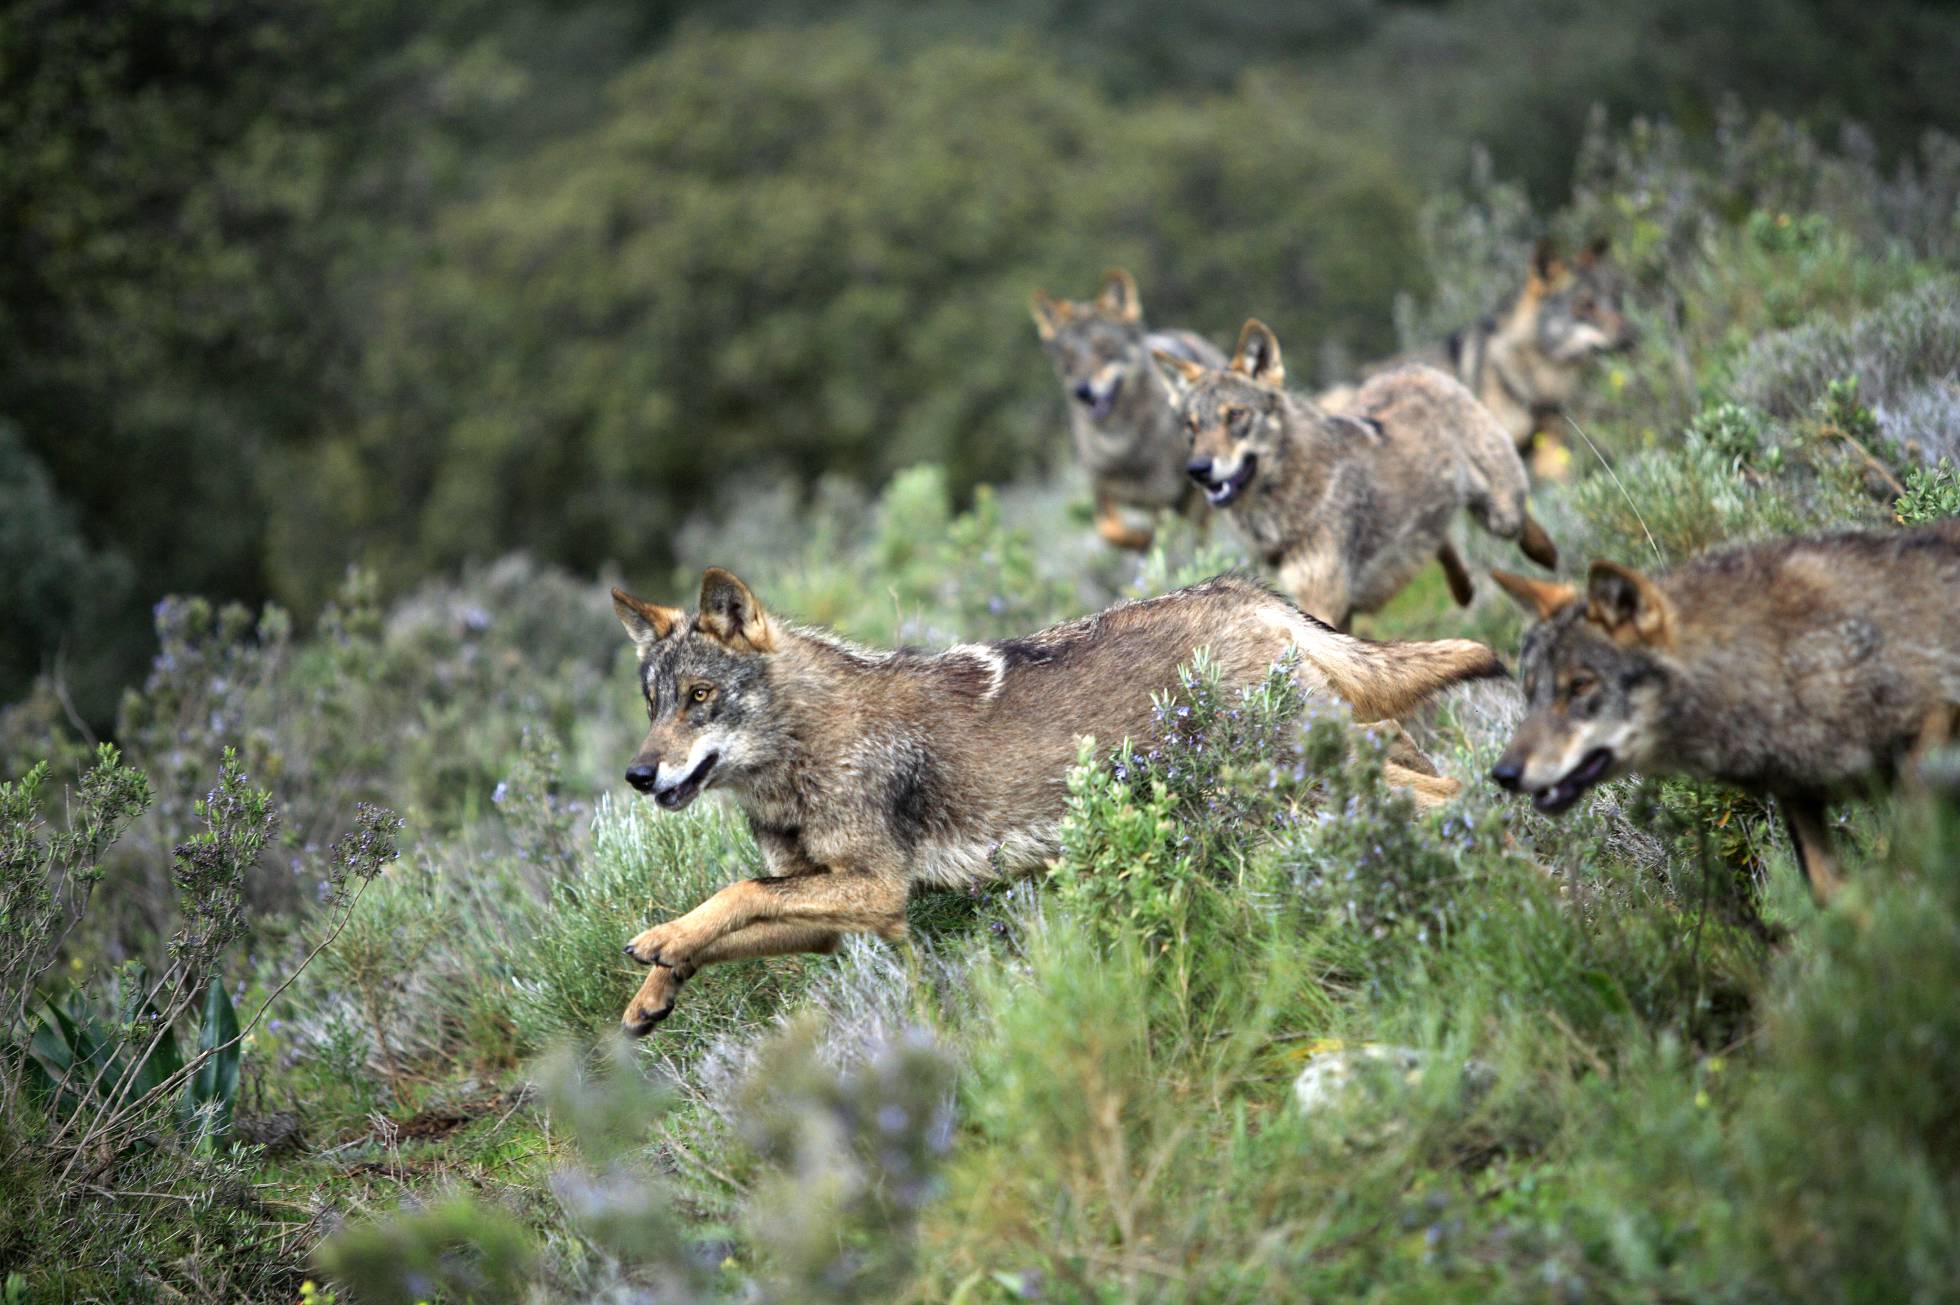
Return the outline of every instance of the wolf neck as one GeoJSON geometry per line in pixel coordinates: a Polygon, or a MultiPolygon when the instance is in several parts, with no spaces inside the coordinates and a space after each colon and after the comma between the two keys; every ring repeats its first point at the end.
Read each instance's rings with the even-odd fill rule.
{"type": "Polygon", "coordinates": [[[1277,566],[1300,545],[1330,487],[1332,462],[1323,448],[1326,417],[1322,409],[1303,396],[1288,392],[1280,436],[1269,453],[1261,454],[1262,464],[1244,496],[1225,511],[1248,545],[1267,566],[1277,566]]]}
{"type": "Polygon", "coordinates": [[[1493,388],[1499,389],[1510,404],[1528,411],[1560,408],[1572,400],[1578,387],[1578,369],[1559,364],[1539,349],[1536,326],[1539,300],[1528,293],[1520,297],[1493,332],[1483,342],[1483,375],[1472,387],[1481,394],[1493,388]]]}
{"type": "Polygon", "coordinates": [[[1143,365],[1133,368],[1109,415],[1100,424],[1078,406],[1072,416],[1088,447],[1095,450],[1101,462],[1110,470],[1154,469],[1161,449],[1169,442],[1179,437],[1176,397],[1153,363],[1146,358],[1143,365]]]}
{"type": "Polygon", "coordinates": [[[879,663],[892,655],[861,650],[839,640],[812,631],[779,626],[770,675],[777,706],[766,746],[768,762],[727,785],[738,804],[753,819],[768,827],[794,829],[809,823],[810,811],[824,790],[827,766],[834,761],[834,748],[826,744],[825,737],[849,737],[865,709],[854,687],[879,663]]]}

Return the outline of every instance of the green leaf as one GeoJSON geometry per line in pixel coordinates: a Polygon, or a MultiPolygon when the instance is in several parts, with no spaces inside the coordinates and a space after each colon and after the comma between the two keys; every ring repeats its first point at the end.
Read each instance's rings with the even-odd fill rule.
{"type": "Polygon", "coordinates": [[[235,1010],[221,980],[213,979],[209,985],[199,1033],[199,1054],[216,1051],[197,1070],[188,1086],[187,1104],[193,1112],[206,1107],[214,1107],[210,1115],[212,1133],[220,1136],[229,1132],[238,1088],[241,1050],[238,1040],[239,1028],[235,1010]]]}

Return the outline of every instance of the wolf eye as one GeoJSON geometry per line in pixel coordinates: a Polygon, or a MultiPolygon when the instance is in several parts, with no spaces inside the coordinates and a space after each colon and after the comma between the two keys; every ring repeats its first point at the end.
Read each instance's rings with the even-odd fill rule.
{"type": "Polygon", "coordinates": [[[688,695],[690,702],[696,704],[705,703],[713,695],[713,690],[710,686],[703,684],[697,684],[689,690],[688,695]]]}
{"type": "Polygon", "coordinates": [[[1574,676],[1568,684],[1567,691],[1568,697],[1575,699],[1582,697],[1590,693],[1597,685],[1596,679],[1589,674],[1583,673],[1574,676]]]}
{"type": "Polygon", "coordinates": [[[1249,430],[1251,414],[1247,409],[1235,409],[1228,414],[1227,423],[1228,430],[1236,437],[1243,437],[1249,430]]]}

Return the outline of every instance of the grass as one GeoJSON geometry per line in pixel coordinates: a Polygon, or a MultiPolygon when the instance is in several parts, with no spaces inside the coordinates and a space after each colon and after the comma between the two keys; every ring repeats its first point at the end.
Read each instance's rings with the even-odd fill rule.
{"type": "MultiPolygon", "coordinates": [[[[668,1024],[634,1047],[609,1038],[640,973],[619,955],[624,939],[761,864],[742,820],[716,801],[670,816],[621,797],[613,776],[636,736],[630,676],[598,586],[511,560],[381,605],[358,577],[307,637],[282,618],[182,604],[161,609],[165,655],[125,716],[132,757],[156,785],[155,805],[129,823],[55,968],[109,1022],[121,957],[155,951],[178,920],[162,855],[184,837],[219,743],[232,737],[285,818],[237,884],[244,930],[219,963],[242,1012],[277,998],[244,1043],[233,1146],[149,1136],[69,1182],[37,1157],[48,1123],[14,1110],[0,1144],[6,1301],[178,1295],[312,1299],[1014,1300],[1941,1300],[1955,1297],[1960,1077],[1960,807],[1952,778],[1840,814],[1854,886],[1845,905],[1819,913],[1804,894],[1780,825],[1761,804],[1705,784],[1619,781],[1551,822],[1481,782],[1519,713],[1509,685],[1457,693],[1418,732],[1465,794],[1426,816],[1380,787],[1378,761],[1277,683],[1227,702],[1194,665],[1180,724],[1163,748],[1078,769],[1061,859],[1036,879],[914,901],[909,946],[854,939],[835,956],[750,961],[697,975],[668,1024]],[[346,901],[321,850],[354,799],[400,796],[403,855],[365,887],[332,943],[302,966],[346,901]],[[1311,1111],[1294,1101],[1296,1075],[1372,1045],[1403,1049],[1414,1071],[1356,1069],[1352,1089],[1311,1111]]],[[[1618,222],[1636,281],[1664,263],[1678,322],[1659,312],[1578,415],[1600,452],[1533,496],[1573,574],[1593,555],[1656,566],[1720,544],[1798,529],[1950,516],[1957,500],[1933,394],[1952,377],[1940,271],[1841,220],[1721,205],[1688,165],[1630,148],[1560,222],[1618,222]]],[[[1115,558],[1089,539],[1069,477],[952,502],[941,470],[913,469],[872,499],[837,485],[688,525],[684,554],[737,567],[770,606],[872,642],[945,642],[1007,634],[1246,563],[1227,531],[1171,523],[1146,559],[1115,558]]],[[[1490,584],[1461,612],[1433,568],[1361,628],[1376,638],[1469,634],[1514,650],[1520,619],[1490,584]]],[[[1442,282],[1492,240],[1490,223],[1432,235],[1442,282]]],[[[0,735],[10,758],[51,716],[23,709],[0,735]]],[[[654,598],[684,600],[693,574],[633,579],[654,598]]],[[[74,781],[80,750],[51,747],[51,785],[74,781]]],[[[1515,565],[1509,547],[1471,538],[1473,564],[1515,565]]]]}

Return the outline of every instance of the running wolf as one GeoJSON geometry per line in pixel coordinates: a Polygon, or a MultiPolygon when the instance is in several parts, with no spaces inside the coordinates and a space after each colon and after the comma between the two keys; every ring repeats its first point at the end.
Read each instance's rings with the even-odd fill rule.
{"type": "MultiPolygon", "coordinates": [[[[1530,456],[1535,438],[1545,432],[1548,447],[1564,448],[1555,426],[1567,406],[1575,400],[1591,364],[1601,355],[1630,348],[1637,336],[1623,309],[1623,279],[1599,238],[1569,262],[1547,241],[1535,248],[1521,289],[1489,314],[1432,347],[1368,370],[1375,371],[1406,361],[1425,362],[1454,374],[1495,415],[1523,455],[1530,456]]],[[[1356,389],[1346,385],[1323,393],[1319,401],[1336,411],[1346,407],[1356,389]]],[[[1540,457],[1542,465],[1556,460],[1540,457]]]]}
{"type": "Polygon", "coordinates": [[[1153,516],[1163,508],[1186,513],[1199,508],[1196,492],[1183,475],[1185,441],[1173,411],[1173,396],[1151,362],[1151,350],[1161,350],[1207,365],[1223,366],[1223,356],[1211,343],[1187,331],[1145,332],[1136,283],[1126,270],[1109,269],[1098,297],[1088,303],[1059,300],[1037,291],[1030,302],[1034,323],[1067,393],[1072,437],[1095,492],[1097,533],[1115,547],[1147,549],[1154,531],[1123,520],[1122,508],[1153,516]]]}
{"type": "Polygon", "coordinates": [[[1500,787],[1530,794],[1539,811],[1557,815],[1594,784],[1628,771],[1692,774],[1725,782],[1777,799],[1817,899],[1828,899],[1842,882],[1824,816],[1828,801],[1894,775],[1907,754],[1948,738],[1960,706],[1960,519],[1921,528],[1792,538],[1706,555],[1655,578],[1607,561],[1593,562],[1585,591],[1499,572],[1494,578],[1540,622],[1527,633],[1519,661],[1528,713],[1491,774],[1500,787]]]}
{"type": "Polygon", "coordinates": [[[1433,803],[1459,791],[1456,781],[1437,775],[1392,724],[1453,683],[1504,674],[1489,648],[1466,639],[1382,644],[1339,634],[1251,580],[1227,575],[1159,598],[1132,602],[1019,639],[958,646],[939,653],[869,651],[777,619],[729,572],[710,568],[704,577],[696,613],[651,604],[615,588],[613,607],[637,648],[650,732],[626,771],[627,782],[668,810],[680,810],[709,788],[724,787],[740,804],[766,861],[766,876],[733,884],[680,918],[646,929],[625,947],[630,958],[654,967],[621,1021],[637,1037],[669,1013],[680,985],[703,965],[746,957],[834,949],[845,931],[903,937],[906,899],[916,887],[960,888],[1032,869],[1056,853],[1069,773],[1084,735],[1106,743],[1155,738],[1152,694],[1177,689],[1177,669],[1206,647],[1229,685],[1255,684],[1291,649],[1302,687],[1344,702],[1359,721],[1388,723],[1390,781],[1433,803]]]}
{"type": "Polygon", "coordinates": [[[1246,323],[1229,368],[1209,368],[1171,355],[1157,355],[1181,393],[1178,416],[1190,439],[1188,473],[1303,609],[1344,630],[1353,614],[1382,607],[1432,556],[1442,564],[1457,603],[1470,602],[1472,582],[1447,533],[1457,511],[1465,507],[1490,534],[1518,541],[1527,557],[1547,567],[1556,566],[1556,549],[1526,508],[1528,477],[1512,443],[1464,386],[1436,369],[1414,363],[1380,374],[1360,386],[1346,412],[1331,415],[1302,394],[1286,391],[1279,344],[1269,328],[1255,319],[1246,323]]]}

